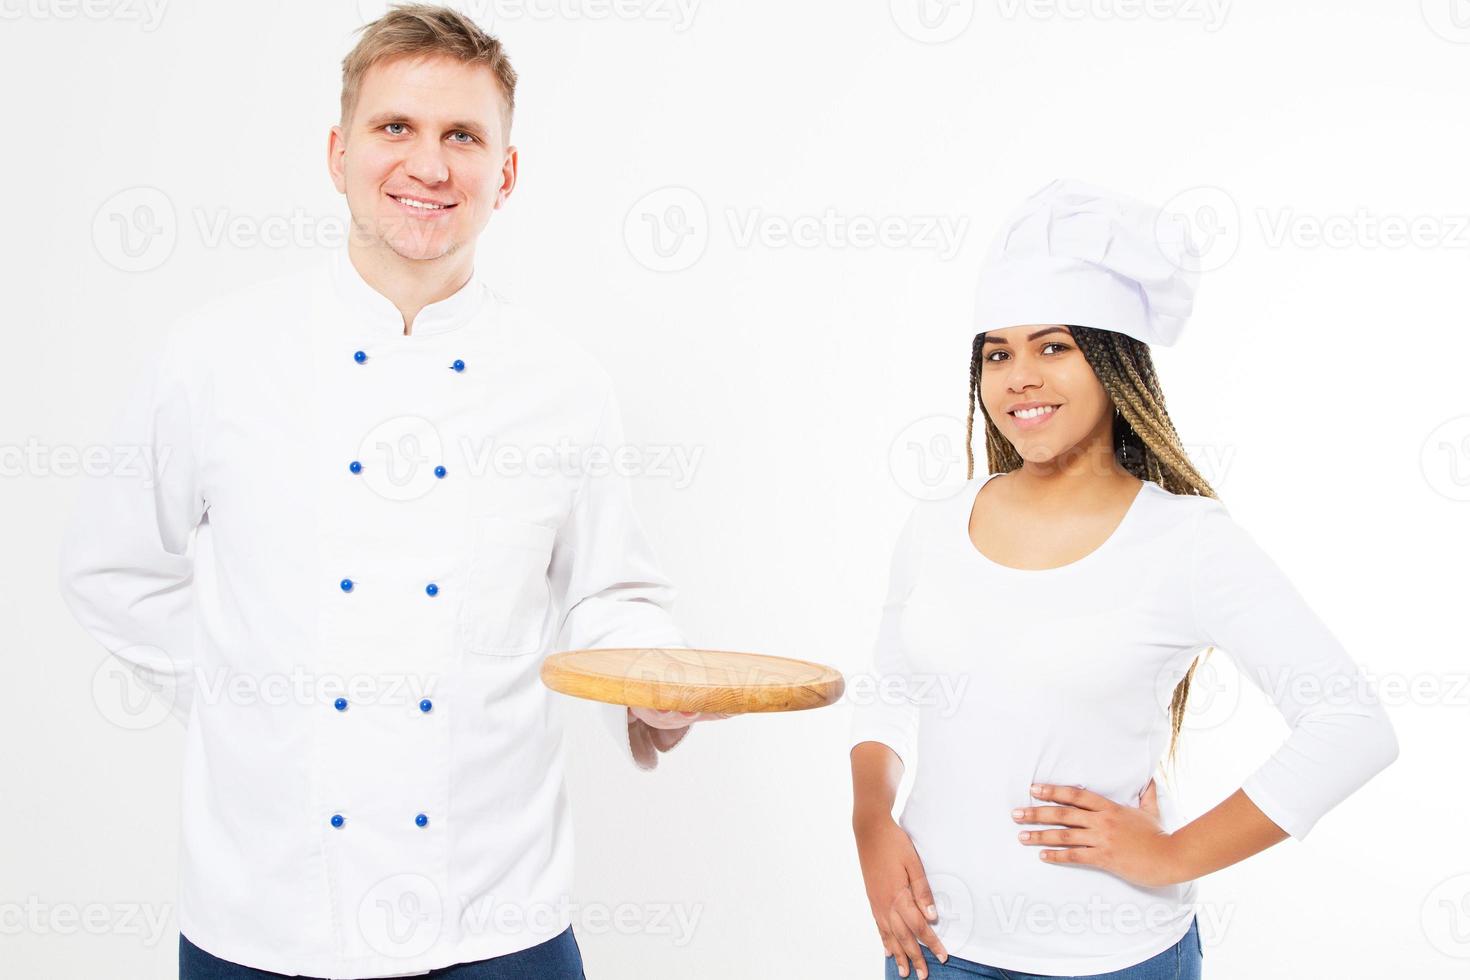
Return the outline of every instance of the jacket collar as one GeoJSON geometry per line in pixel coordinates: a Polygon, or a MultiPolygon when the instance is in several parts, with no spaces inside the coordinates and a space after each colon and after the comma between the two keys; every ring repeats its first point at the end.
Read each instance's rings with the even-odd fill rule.
{"type": "MultiPolygon", "coordinates": [[[[366,282],[351,261],[346,243],[335,249],[329,264],[333,294],[346,310],[353,329],[377,337],[403,337],[403,317],[393,302],[366,282]]],[[[443,333],[457,328],[470,321],[485,303],[491,291],[476,268],[464,286],[446,298],[426,306],[415,317],[409,338],[443,333]]]]}

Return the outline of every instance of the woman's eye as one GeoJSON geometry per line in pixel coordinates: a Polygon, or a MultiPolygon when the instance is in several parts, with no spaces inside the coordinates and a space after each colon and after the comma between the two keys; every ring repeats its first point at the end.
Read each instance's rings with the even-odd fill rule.
{"type": "MultiPolygon", "coordinates": [[[[1059,348],[1059,353],[1068,349],[1064,343],[1058,342],[1046,342],[1041,348],[1044,353],[1050,348],[1059,348]]],[[[1002,350],[994,350],[984,358],[985,361],[994,362],[1001,356],[1009,357],[1008,353],[1002,350]]]]}

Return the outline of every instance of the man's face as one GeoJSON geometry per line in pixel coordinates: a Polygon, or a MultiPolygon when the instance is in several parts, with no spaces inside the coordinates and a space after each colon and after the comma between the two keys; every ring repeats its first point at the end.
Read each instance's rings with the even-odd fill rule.
{"type": "Polygon", "coordinates": [[[365,73],[352,118],[343,126],[333,126],[329,143],[329,168],[338,191],[346,194],[357,241],[372,247],[380,244],[407,260],[433,260],[463,249],[470,252],[494,210],[501,207],[516,184],[517,150],[507,144],[506,103],[493,72],[484,66],[467,66],[449,57],[399,58],[376,64],[365,73]]]}

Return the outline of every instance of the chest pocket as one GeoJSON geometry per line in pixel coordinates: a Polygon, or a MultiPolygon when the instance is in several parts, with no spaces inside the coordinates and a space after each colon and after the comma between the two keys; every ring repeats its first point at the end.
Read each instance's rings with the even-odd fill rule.
{"type": "Polygon", "coordinates": [[[472,519],[471,551],[464,600],[461,607],[461,635],[469,652],[476,654],[511,657],[537,651],[550,602],[547,572],[556,530],[542,525],[500,517],[481,516],[472,519]]]}

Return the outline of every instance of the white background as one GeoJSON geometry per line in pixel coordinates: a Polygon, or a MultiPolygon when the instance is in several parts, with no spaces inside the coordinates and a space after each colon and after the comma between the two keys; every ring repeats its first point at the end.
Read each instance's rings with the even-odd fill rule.
{"type": "MultiPolygon", "coordinates": [[[[964,478],[963,446],[947,437],[964,413],[973,273],[1000,218],[1053,176],[1074,176],[1187,211],[1212,235],[1195,315],[1179,346],[1156,352],[1170,412],[1190,452],[1236,517],[1274,556],[1371,677],[1386,679],[1402,757],[1312,831],[1201,881],[1206,977],[1462,977],[1470,967],[1465,562],[1470,546],[1470,344],[1467,339],[1470,6],[1445,2],[1125,0],[801,2],[471,3],[507,46],[519,73],[520,186],[484,235],[479,262],[499,291],[536,308],[592,349],[616,378],[630,439],[699,454],[694,471],[641,478],[639,512],[680,595],[677,618],[696,644],[818,659],[854,675],[867,666],[895,532],[927,480],[964,478]],[[828,217],[841,229],[814,246],[782,239],[828,217]],[[868,245],[851,227],[889,221],[896,241],[868,245]],[[948,246],[927,228],[960,229],[948,246]]],[[[169,318],[219,291],[296,265],[341,228],[345,207],[329,182],[324,158],[351,29],[382,10],[371,3],[142,3],[3,0],[5,341],[0,380],[6,650],[0,767],[0,974],[10,977],[168,978],[175,970],[179,725],[129,731],[111,722],[92,694],[103,651],[66,615],[55,586],[56,541],[81,479],[64,453],[92,446],[169,318]]],[[[879,978],[883,967],[849,832],[848,706],[702,726],[651,775],[618,763],[587,706],[568,703],[570,784],[578,837],[579,938],[590,978],[879,978]],[[657,917],[697,917],[689,935],[657,917]],[[602,924],[623,904],[632,927],[602,924]]],[[[1227,797],[1287,733],[1272,705],[1219,657],[1184,741],[1177,791],[1187,818],[1227,797]]]]}

